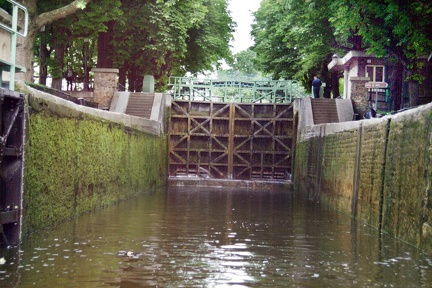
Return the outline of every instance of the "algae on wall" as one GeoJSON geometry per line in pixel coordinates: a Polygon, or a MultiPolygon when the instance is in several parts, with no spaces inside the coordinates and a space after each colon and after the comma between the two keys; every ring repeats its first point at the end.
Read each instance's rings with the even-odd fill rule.
{"type": "Polygon", "coordinates": [[[98,121],[93,117],[80,117],[76,118],[60,117],[44,110],[31,112],[28,118],[25,152],[24,187],[24,216],[23,231],[24,235],[95,209],[121,201],[129,197],[166,185],[166,176],[167,150],[165,137],[150,134],[129,128],[123,125],[106,121],[98,121]]]}
{"type": "Polygon", "coordinates": [[[347,214],[351,213],[351,208],[353,204],[353,193],[354,189],[353,180],[356,159],[357,141],[357,130],[352,130],[350,131],[344,131],[324,137],[321,161],[322,162],[320,182],[322,199],[323,203],[330,205],[334,208],[347,214]]]}
{"type": "Polygon", "coordinates": [[[379,119],[364,120],[360,122],[353,122],[344,128],[342,123],[333,123],[308,127],[301,141],[296,144],[294,186],[296,194],[303,193],[310,199],[322,202],[338,210],[352,215],[358,219],[421,248],[428,252],[432,252],[432,196],[431,192],[432,182],[432,104],[424,106],[391,116],[379,119]]]}
{"type": "Polygon", "coordinates": [[[386,171],[384,180],[383,205],[383,230],[384,230],[417,246],[428,248],[427,250],[432,251],[432,218],[431,172],[432,124],[431,111],[426,109],[414,115],[402,115],[391,121],[387,147],[386,164],[386,171]]]}

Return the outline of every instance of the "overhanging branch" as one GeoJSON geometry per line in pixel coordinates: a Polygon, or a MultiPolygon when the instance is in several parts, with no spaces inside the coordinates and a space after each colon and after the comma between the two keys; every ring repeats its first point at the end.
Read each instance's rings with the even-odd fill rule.
{"type": "Polygon", "coordinates": [[[37,29],[39,29],[45,25],[49,24],[57,20],[62,19],[72,14],[73,14],[79,10],[85,9],[86,5],[92,1],[90,0],[76,0],[71,3],[70,4],[54,10],[40,14],[37,18],[36,21],[36,25],[37,29]]]}

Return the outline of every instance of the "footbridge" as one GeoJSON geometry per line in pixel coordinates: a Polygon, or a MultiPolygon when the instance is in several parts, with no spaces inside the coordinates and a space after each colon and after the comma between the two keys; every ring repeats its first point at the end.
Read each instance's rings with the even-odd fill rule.
{"type": "Polygon", "coordinates": [[[218,79],[204,79],[185,77],[170,77],[169,82],[170,90],[173,100],[180,100],[217,102],[250,103],[291,103],[293,99],[308,96],[296,80],[267,80],[235,79],[226,80],[218,79]]]}

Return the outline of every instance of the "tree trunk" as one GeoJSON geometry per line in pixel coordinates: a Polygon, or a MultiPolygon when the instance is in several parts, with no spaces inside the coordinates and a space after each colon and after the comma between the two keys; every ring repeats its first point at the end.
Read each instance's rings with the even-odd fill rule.
{"type": "Polygon", "coordinates": [[[419,105],[419,85],[418,83],[414,81],[410,81],[408,84],[409,105],[411,107],[413,107],[419,105]]]}
{"type": "Polygon", "coordinates": [[[54,48],[55,52],[54,57],[54,64],[53,77],[52,88],[60,90],[62,89],[62,82],[63,76],[64,67],[65,46],[65,45],[62,41],[61,43],[57,43],[57,44],[54,48]]]}
{"type": "Polygon", "coordinates": [[[324,84],[325,82],[325,87],[323,87],[323,97],[326,98],[331,98],[331,77],[329,77],[329,73],[326,62],[327,63],[329,62],[325,61],[322,63],[321,72],[321,80],[323,83],[324,84]]]}
{"type": "Polygon", "coordinates": [[[97,68],[112,68],[113,64],[112,59],[113,58],[109,56],[112,51],[112,47],[111,42],[113,41],[114,37],[114,26],[116,22],[116,21],[113,20],[108,22],[104,24],[108,27],[107,31],[103,33],[99,33],[98,38],[98,53],[97,68]]]}
{"type": "Polygon", "coordinates": [[[334,99],[340,96],[339,91],[339,72],[337,71],[332,71],[331,74],[331,91],[334,99]]]}
{"type": "Polygon", "coordinates": [[[27,37],[23,38],[24,37],[17,37],[17,46],[16,63],[26,68],[26,73],[17,73],[15,78],[18,80],[33,82],[33,75],[34,57],[33,50],[36,30],[29,25],[27,37]]]}
{"type": "Polygon", "coordinates": [[[135,88],[136,86],[136,77],[135,73],[136,71],[133,67],[129,69],[128,70],[127,76],[128,78],[128,91],[133,92],[137,91],[136,90],[135,88]]]}
{"type": "Polygon", "coordinates": [[[398,61],[394,64],[389,80],[390,80],[390,96],[394,102],[394,110],[398,110],[402,109],[403,101],[402,89],[403,79],[403,72],[404,68],[402,64],[398,61]]]}
{"type": "Polygon", "coordinates": [[[118,80],[120,85],[120,89],[118,90],[122,91],[125,91],[126,83],[126,75],[127,69],[125,68],[120,68],[119,71],[119,80],[118,80]]]}
{"type": "Polygon", "coordinates": [[[89,67],[88,62],[89,64],[89,39],[85,39],[84,41],[83,48],[83,63],[84,77],[83,82],[84,88],[83,86],[83,91],[89,91],[89,81],[90,83],[89,67]]]}
{"type": "Polygon", "coordinates": [[[50,52],[45,41],[44,42],[44,38],[41,32],[40,37],[39,60],[39,84],[44,85],[46,86],[46,82],[48,74],[47,67],[48,67],[47,62],[50,56],[50,52]]]}
{"type": "Polygon", "coordinates": [[[144,91],[143,90],[143,85],[144,75],[138,74],[140,75],[136,75],[136,82],[135,91],[140,92],[144,91]]]}

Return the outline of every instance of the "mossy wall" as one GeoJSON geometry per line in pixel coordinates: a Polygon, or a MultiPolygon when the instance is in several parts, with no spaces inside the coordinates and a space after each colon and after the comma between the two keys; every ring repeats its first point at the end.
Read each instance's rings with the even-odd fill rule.
{"type": "Polygon", "coordinates": [[[358,160],[359,170],[357,174],[358,179],[357,214],[358,218],[375,227],[380,227],[381,204],[383,189],[383,179],[385,171],[385,165],[386,142],[389,126],[389,119],[382,119],[384,120],[373,122],[364,122],[361,127],[361,138],[359,150],[356,154],[358,160]]]}
{"type": "Polygon", "coordinates": [[[297,195],[303,195],[312,200],[322,202],[335,209],[351,215],[357,219],[393,235],[427,251],[432,251],[432,195],[431,191],[432,141],[432,105],[427,105],[389,117],[352,122],[351,126],[343,123],[335,123],[308,127],[307,132],[300,136],[296,148],[294,178],[294,188],[297,195]]]}
{"type": "Polygon", "coordinates": [[[319,180],[322,201],[326,204],[332,205],[336,209],[348,213],[351,209],[353,194],[353,178],[355,166],[357,142],[356,138],[351,136],[357,132],[349,130],[340,132],[337,134],[331,134],[324,138],[322,149],[321,169],[320,173],[321,177],[320,182],[319,180]]]}
{"type": "Polygon", "coordinates": [[[383,229],[418,246],[427,246],[432,252],[432,193],[431,188],[432,128],[432,109],[423,109],[416,115],[405,115],[391,120],[389,132],[386,159],[383,198],[383,229]]]}
{"type": "Polygon", "coordinates": [[[27,118],[27,131],[25,151],[24,206],[24,214],[23,231],[24,235],[95,209],[121,201],[125,199],[151,190],[166,185],[167,146],[165,137],[154,135],[126,127],[120,124],[107,121],[98,120],[94,117],[62,117],[44,109],[32,110],[31,106],[27,118]]]}

